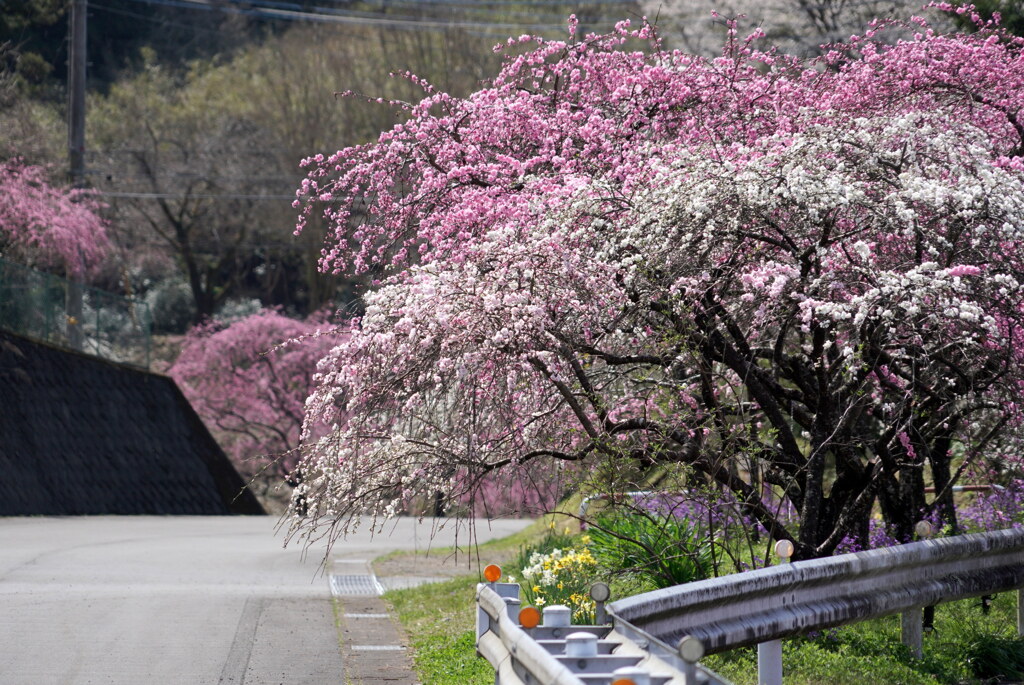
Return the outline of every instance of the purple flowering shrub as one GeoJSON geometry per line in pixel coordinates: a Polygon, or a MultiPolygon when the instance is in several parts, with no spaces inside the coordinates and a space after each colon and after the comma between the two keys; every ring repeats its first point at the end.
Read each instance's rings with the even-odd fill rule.
{"type": "MultiPolygon", "coordinates": [[[[624,497],[613,498],[612,505],[637,518],[678,519],[687,527],[706,537],[721,552],[713,567],[715,576],[724,571],[722,563],[731,559],[736,570],[762,567],[771,563],[769,551],[772,541],[767,531],[730,492],[694,489],[686,492],[651,491],[633,492],[624,497]]],[[[976,485],[957,495],[956,502],[957,531],[943,522],[937,510],[920,517],[930,523],[937,536],[1024,527],[1024,478],[1002,479],[1004,484],[995,483],[996,478],[990,474],[985,485],[976,485]]],[[[868,520],[866,539],[848,534],[836,548],[836,555],[892,546],[913,540],[898,538],[879,515],[868,520]]],[[[761,504],[787,525],[799,523],[799,514],[789,500],[767,492],[762,497],[761,504]]]]}
{"type": "Polygon", "coordinates": [[[1008,528],[1018,528],[1024,525],[1024,479],[1014,478],[1005,485],[992,485],[987,492],[978,492],[971,503],[959,510],[958,517],[961,527],[967,532],[975,532],[1008,528]]]}

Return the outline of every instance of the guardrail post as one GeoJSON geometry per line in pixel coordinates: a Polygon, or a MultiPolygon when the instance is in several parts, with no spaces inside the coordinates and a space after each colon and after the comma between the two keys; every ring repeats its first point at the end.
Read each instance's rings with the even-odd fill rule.
{"type": "Polygon", "coordinates": [[[1024,589],[1017,589],[1017,624],[1018,636],[1024,636],[1024,589]]]}
{"type": "MultiPolygon", "coordinates": [[[[901,642],[908,647],[915,658],[919,659],[923,658],[924,610],[931,607],[922,608],[916,607],[903,612],[901,616],[901,642]]],[[[927,540],[931,538],[935,531],[934,527],[928,520],[922,520],[916,523],[914,529],[919,540],[927,540]]]]}
{"type": "MultiPolygon", "coordinates": [[[[499,583],[502,573],[501,567],[491,564],[484,569],[484,576],[486,584],[478,584],[477,596],[479,599],[479,588],[485,586],[496,592],[505,602],[508,616],[514,621],[518,621],[518,615],[520,603],[519,596],[520,585],[512,583],[499,583]]],[[[483,609],[478,606],[477,615],[476,635],[478,642],[480,637],[490,629],[490,618],[483,609]]]]}
{"type": "MultiPolygon", "coordinates": [[[[782,685],[782,640],[773,640],[758,644],[758,685],[782,685]]],[[[789,540],[780,540],[774,545],[774,550],[781,563],[788,563],[794,551],[794,544],[789,540]]]]}
{"type": "Polygon", "coordinates": [[[650,674],[644,669],[637,667],[622,667],[614,671],[612,675],[612,685],[617,685],[620,683],[628,683],[631,685],[650,685],[651,681],[650,674]]]}
{"type": "Polygon", "coordinates": [[[518,598],[507,597],[503,597],[506,604],[506,608],[507,614],[512,621],[518,623],[518,619],[521,602],[518,598]]]}
{"type": "Polygon", "coordinates": [[[590,592],[590,596],[595,602],[595,625],[606,625],[608,622],[605,607],[605,603],[610,597],[610,588],[606,583],[598,582],[592,585],[590,592]]]}
{"type": "Polygon", "coordinates": [[[758,644],[757,648],[758,660],[758,685],[782,685],[782,640],[773,640],[758,644]]]}
{"type": "Polygon", "coordinates": [[[570,657],[581,659],[596,657],[598,653],[598,636],[588,632],[575,632],[566,636],[564,653],[566,657],[570,657]]]}
{"type": "Polygon", "coordinates": [[[697,674],[697,662],[703,657],[705,650],[702,642],[697,638],[687,635],[680,640],[677,650],[683,662],[683,685],[698,685],[697,674]]]}
{"type": "Polygon", "coordinates": [[[922,625],[923,613],[922,608],[918,607],[903,612],[901,618],[901,633],[902,643],[908,647],[915,658],[920,659],[923,657],[923,651],[922,642],[923,634],[922,625]]]}
{"type": "Polygon", "coordinates": [[[550,605],[543,608],[542,613],[543,619],[542,625],[546,627],[569,627],[571,624],[571,608],[561,605],[550,605]]]}

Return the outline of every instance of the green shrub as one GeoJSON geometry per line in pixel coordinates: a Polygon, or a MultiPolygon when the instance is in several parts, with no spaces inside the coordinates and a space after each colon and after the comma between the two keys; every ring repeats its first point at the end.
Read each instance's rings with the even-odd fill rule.
{"type": "Polygon", "coordinates": [[[997,680],[1004,681],[1008,679],[1021,680],[1024,676],[1024,639],[989,635],[980,635],[964,647],[965,656],[964,660],[973,676],[983,680],[997,680]]]}
{"type": "Polygon", "coordinates": [[[703,532],[683,518],[661,516],[635,511],[620,511],[600,516],[589,531],[592,552],[600,564],[614,574],[625,574],[650,587],[664,588],[714,576],[715,561],[713,543],[703,532]]]}

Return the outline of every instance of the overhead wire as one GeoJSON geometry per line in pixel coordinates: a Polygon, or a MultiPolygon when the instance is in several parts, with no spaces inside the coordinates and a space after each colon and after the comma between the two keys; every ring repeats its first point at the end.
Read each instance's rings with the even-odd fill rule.
{"type": "Polygon", "coordinates": [[[156,192],[137,192],[96,190],[91,193],[102,197],[119,198],[154,199],[182,199],[186,198],[193,199],[235,199],[265,201],[280,201],[285,200],[292,201],[296,200],[296,195],[248,194],[214,193],[156,192]]]}
{"type": "MultiPolygon", "coordinates": [[[[448,18],[397,16],[354,10],[347,10],[316,6],[312,10],[302,9],[299,5],[271,0],[247,0],[244,5],[210,0],[129,0],[137,3],[225,13],[274,20],[383,26],[406,30],[441,30],[462,29],[497,34],[512,31],[566,31],[566,24],[562,21],[548,24],[544,21],[514,22],[468,21],[464,19],[448,18]]],[[[591,20],[587,23],[615,23],[618,19],[591,20]]],[[[423,3],[443,8],[440,3],[423,3]]],[[[416,3],[408,3],[412,6],[424,6],[416,3]]],[[[549,22],[556,22],[552,16],[549,22]]],[[[469,3],[464,7],[473,7],[469,3]]]]}
{"type": "MultiPolygon", "coordinates": [[[[247,0],[244,4],[231,1],[201,0],[129,0],[134,3],[223,13],[275,20],[379,26],[412,31],[466,29],[478,32],[506,33],[512,31],[565,31],[566,24],[537,21],[525,23],[481,21],[455,17],[454,12],[481,11],[488,7],[568,6],[572,4],[559,0],[485,0],[481,2],[474,0],[384,0],[380,3],[381,13],[321,6],[330,3],[349,3],[344,0],[319,0],[319,4],[309,9],[298,3],[275,0],[247,0]],[[382,12],[389,7],[428,7],[433,11],[448,9],[453,11],[452,18],[442,19],[435,17],[391,16],[382,12]]],[[[195,199],[249,200],[256,201],[293,201],[294,195],[238,193],[204,193],[186,195],[195,199]]],[[[93,2],[89,7],[112,13],[208,33],[217,33],[213,30],[153,17],[93,2]]],[[[133,199],[180,199],[186,197],[184,192],[159,192],[103,191],[97,193],[103,197],[133,199]]],[[[622,4],[620,0],[589,0],[575,5],[581,8],[622,4]]],[[[591,24],[600,22],[592,19],[591,24]]],[[[504,17],[510,13],[503,11],[504,17]]]]}

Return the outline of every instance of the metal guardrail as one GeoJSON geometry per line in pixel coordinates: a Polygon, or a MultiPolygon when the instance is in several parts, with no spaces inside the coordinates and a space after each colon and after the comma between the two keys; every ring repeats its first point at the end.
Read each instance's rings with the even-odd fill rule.
{"type": "Polygon", "coordinates": [[[544,608],[542,623],[537,611],[529,607],[520,614],[519,584],[490,582],[477,585],[477,651],[495,668],[497,685],[729,685],[727,681],[696,664],[702,653],[699,643],[691,641],[687,648],[662,658],[648,649],[648,641],[634,642],[618,632],[610,625],[590,626],[570,625],[570,609],[557,605],[544,608]]]}
{"type": "MultiPolygon", "coordinates": [[[[783,565],[681,585],[618,600],[607,606],[616,629],[635,641],[648,640],[652,649],[669,652],[683,639],[699,639],[709,654],[755,644],[763,646],[785,637],[903,612],[903,640],[919,656],[921,648],[921,609],[939,603],[1022,588],[1024,584],[1024,529],[1011,529],[917,542],[905,545],[783,565]]],[[[758,682],[781,683],[781,647],[766,651],[779,664],[758,682]]],[[[1018,631],[1024,633],[1024,603],[1018,592],[1018,631]]]]}
{"type": "Polygon", "coordinates": [[[0,258],[0,327],[16,334],[84,352],[113,361],[144,368],[149,368],[151,353],[150,333],[152,322],[147,303],[81,285],[0,258]]]}

